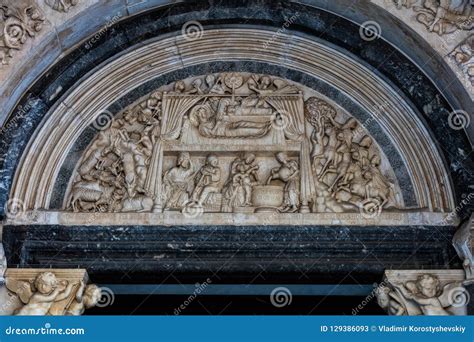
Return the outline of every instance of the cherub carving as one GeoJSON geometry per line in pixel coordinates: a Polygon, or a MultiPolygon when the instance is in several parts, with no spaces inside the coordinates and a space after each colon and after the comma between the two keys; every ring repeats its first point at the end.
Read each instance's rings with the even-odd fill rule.
{"type": "Polygon", "coordinates": [[[81,282],[80,286],[76,293],[74,300],[65,311],[65,315],[71,315],[78,316],[83,314],[85,310],[94,307],[100,300],[102,295],[101,290],[98,286],[93,284],[87,285],[83,282],[81,282]]]}
{"type": "Polygon", "coordinates": [[[282,212],[296,212],[298,209],[300,204],[299,191],[299,180],[300,174],[298,161],[289,159],[285,153],[280,152],[276,154],[277,161],[281,164],[280,167],[273,168],[270,175],[267,180],[266,185],[270,184],[272,180],[280,180],[285,183],[284,190],[283,207],[279,210],[282,212]]]}
{"type": "Polygon", "coordinates": [[[17,313],[17,315],[47,315],[50,309],[54,303],[68,298],[71,294],[74,284],[66,281],[59,281],[53,272],[44,272],[39,274],[34,281],[34,290],[29,286],[22,287],[25,291],[19,296],[25,304],[17,313]]]}
{"type": "Polygon", "coordinates": [[[424,315],[453,315],[447,310],[454,304],[453,299],[453,290],[460,289],[459,284],[454,283],[450,283],[444,286],[443,290],[441,291],[439,278],[430,274],[424,274],[419,276],[415,282],[411,281],[407,282],[404,284],[398,284],[397,288],[405,298],[412,301],[417,304],[419,308],[424,315]]]}

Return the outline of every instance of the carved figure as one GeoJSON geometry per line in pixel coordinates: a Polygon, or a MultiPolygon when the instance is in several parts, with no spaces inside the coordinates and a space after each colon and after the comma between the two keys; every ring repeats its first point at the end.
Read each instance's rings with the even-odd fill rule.
{"type": "Polygon", "coordinates": [[[93,307],[97,305],[100,300],[102,295],[101,290],[97,285],[93,284],[87,285],[82,281],[79,288],[76,293],[75,297],[72,303],[68,307],[65,312],[65,315],[69,315],[78,316],[84,314],[85,310],[93,307]]]}
{"type": "Polygon", "coordinates": [[[271,174],[268,178],[266,184],[270,184],[272,180],[278,179],[285,183],[284,192],[283,207],[281,208],[281,212],[297,212],[300,203],[299,196],[299,166],[297,161],[288,159],[287,155],[282,152],[276,153],[276,158],[281,165],[280,167],[274,168],[271,170],[271,174]]]}
{"type": "Polygon", "coordinates": [[[207,156],[205,165],[199,170],[195,176],[195,187],[192,196],[193,201],[197,202],[198,205],[202,206],[208,198],[211,193],[220,193],[219,184],[221,177],[221,171],[218,165],[218,159],[216,155],[211,154],[207,156]]]}
{"type": "Polygon", "coordinates": [[[231,169],[228,181],[224,186],[223,195],[224,199],[223,210],[231,212],[233,208],[238,207],[251,206],[252,191],[253,187],[259,183],[257,172],[259,170],[259,166],[255,162],[255,155],[252,153],[248,153],[242,158],[236,158],[231,165],[231,169]]]}
{"type": "Polygon", "coordinates": [[[165,204],[165,208],[170,209],[181,209],[189,200],[189,195],[191,183],[194,175],[193,165],[191,161],[189,153],[185,152],[181,152],[178,156],[177,161],[177,165],[166,172],[163,177],[165,204]]]}
{"type": "Polygon", "coordinates": [[[423,6],[417,6],[413,7],[415,12],[418,12],[417,19],[418,21],[426,26],[430,32],[435,32],[441,35],[453,32],[457,29],[467,30],[471,30],[474,26],[473,8],[469,0],[424,0],[423,6]]]}
{"type": "Polygon", "coordinates": [[[39,274],[36,278],[34,284],[36,291],[31,296],[26,304],[18,311],[17,315],[47,315],[54,302],[60,301],[70,296],[74,284],[66,281],[58,281],[54,273],[50,272],[45,272],[39,274]]]}
{"type": "Polygon", "coordinates": [[[397,287],[401,292],[404,297],[417,303],[424,315],[451,315],[445,308],[453,304],[450,300],[450,292],[453,288],[453,284],[446,284],[441,294],[440,291],[440,283],[438,277],[428,274],[424,274],[419,276],[415,282],[408,282],[397,287]]]}
{"type": "Polygon", "coordinates": [[[407,314],[405,309],[400,299],[397,294],[388,287],[384,286],[378,286],[375,291],[377,302],[381,308],[387,311],[388,315],[394,315],[399,316],[407,314]]]}
{"type": "Polygon", "coordinates": [[[198,128],[199,133],[204,137],[213,138],[259,138],[264,136],[271,130],[271,119],[265,122],[261,122],[245,120],[231,121],[226,109],[230,104],[230,99],[224,98],[219,100],[219,103],[217,111],[213,111],[209,105],[201,105],[194,107],[189,118],[192,125],[198,128]]]}
{"type": "Polygon", "coordinates": [[[354,118],[350,118],[342,123],[336,120],[337,113],[326,101],[315,98],[309,98],[305,104],[305,116],[313,128],[311,139],[313,146],[311,155],[312,159],[312,165],[317,191],[314,207],[317,211],[325,211],[340,212],[353,207],[360,207],[365,200],[370,199],[382,207],[389,205],[395,205],[396,201],[394,187],[383,174],[380,169],[381,159],[374,147],[372,139],[368,136],[363,136],[358,143],[354,141],[358,124],[354,118]]]}

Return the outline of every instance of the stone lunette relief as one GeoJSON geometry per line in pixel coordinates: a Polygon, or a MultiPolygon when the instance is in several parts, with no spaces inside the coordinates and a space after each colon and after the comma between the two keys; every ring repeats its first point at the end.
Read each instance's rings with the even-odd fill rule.
{"type": "Polygon", "coordinates": [[[291,212],[333,212],[356,211],[359,207],[382,208],[399,208],[401,203],[394,185],[380,169],[381,157],[372,140],[352,117],[340,123],[335,109],[322,99],[311,97],[305,101],[301,89],[281,79],[263,75],[231,73],[222,73],[175,82],[162,91],[156,91],[136,106],[126,109],[122,116],[107,122],[83,156],[76,171],[65,208],[77,212],[139,212],[181,210],[188,206],[200,208],[205,212],[243,212],[248,213],[266,211],[291,212]]]}
{"type": "Polygon", "coordinates": [[[9,60],[13,57],[13,50],[20,50],[27,40],[34,37],[43,27],[44,18],[37,6],[33,3],[19,7],[20,6],[0,4],[0,62],[3,64],[9,64],[9,60]]]}
{"type": "Polygon", "coordinates": [[[87,284],[87,275],[84,270],[45,270],[23,269],[15,269],[11,270],[7,270],[6,276],[7,280],[6,285],[7,289],[17,296],[20,300],[20,306],[14,310],[13,314],[18,315],[79,315],[83,314],[85,310],[93,307],[98,303],[101,297],[101,291],[99,287],[93,284],[87,284]]]}
{"type": "Polygon", "coordinates": [[[386,271],[383,283],[378,286],[375,292],[378,304],[391,315],[466,315],[466,307],[469,301],[469,292],[463,287],[462,274],[456,271],[443,270],[421,271],[407,270],[409,271],[386,271]]]}
{"type": "Polygon", "coordinates": [[[398,9],[405,7],[413,10],[416,14],[416,20],[427,27],[430,32],[435,32],[440,35],[452,33],[458,30],[471,30],[474,26],[474,11],[470,0],[393,0],[398,9]]]}

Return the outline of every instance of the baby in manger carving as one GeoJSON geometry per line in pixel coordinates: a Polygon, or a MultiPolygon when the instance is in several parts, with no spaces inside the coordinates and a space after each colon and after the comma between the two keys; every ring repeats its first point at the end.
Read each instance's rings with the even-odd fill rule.
{"type": "Polygon", "coordinates": [[[65,207],[76,212],[145,212],[180,211],[189,206],[201,207],[204,212],[239,212],[248,213],[270,211],[294,213],[356,211],[367,205],[379,208],[400,207],[397,189],[382,167],[383,159],[372,138],[366,134],[355,119],[345,116],[341,120],[336,109],[324,100],[316,97],[305,98],[303,90],[281,79],[263,75],[236,73],[225,73],[176,82],[155,92],[137,105],[126,110],[119,118],[113,119],[105,130],[100,131],[80,161],[71,184],[65,207]]]}

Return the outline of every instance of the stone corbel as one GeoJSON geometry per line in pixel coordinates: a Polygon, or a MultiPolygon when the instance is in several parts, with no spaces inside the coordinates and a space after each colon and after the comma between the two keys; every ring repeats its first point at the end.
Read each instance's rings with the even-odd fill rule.
{"type": "Polygon", "coordinates": [[[385,270],[384,279],[377,289],[376,293],[378,304],[390,315],[408,315],[412,316],[421,315],[466,315],[470,298],[470,294],[463,285],[464,277],[464,272],[460,270],[385,270]]]}
{"type": "Polygon", "coordinates": [[[4,315],[82,315],[86,309],[93,307],[98,303],[101,297],[101,290],[98,286],[91,284],[87,285],[88,277],[86,270],[82,269],[9,269],[5,272],[6,284],[9,293],[9,297],[2,305],[0,313],[4,315]]]}

